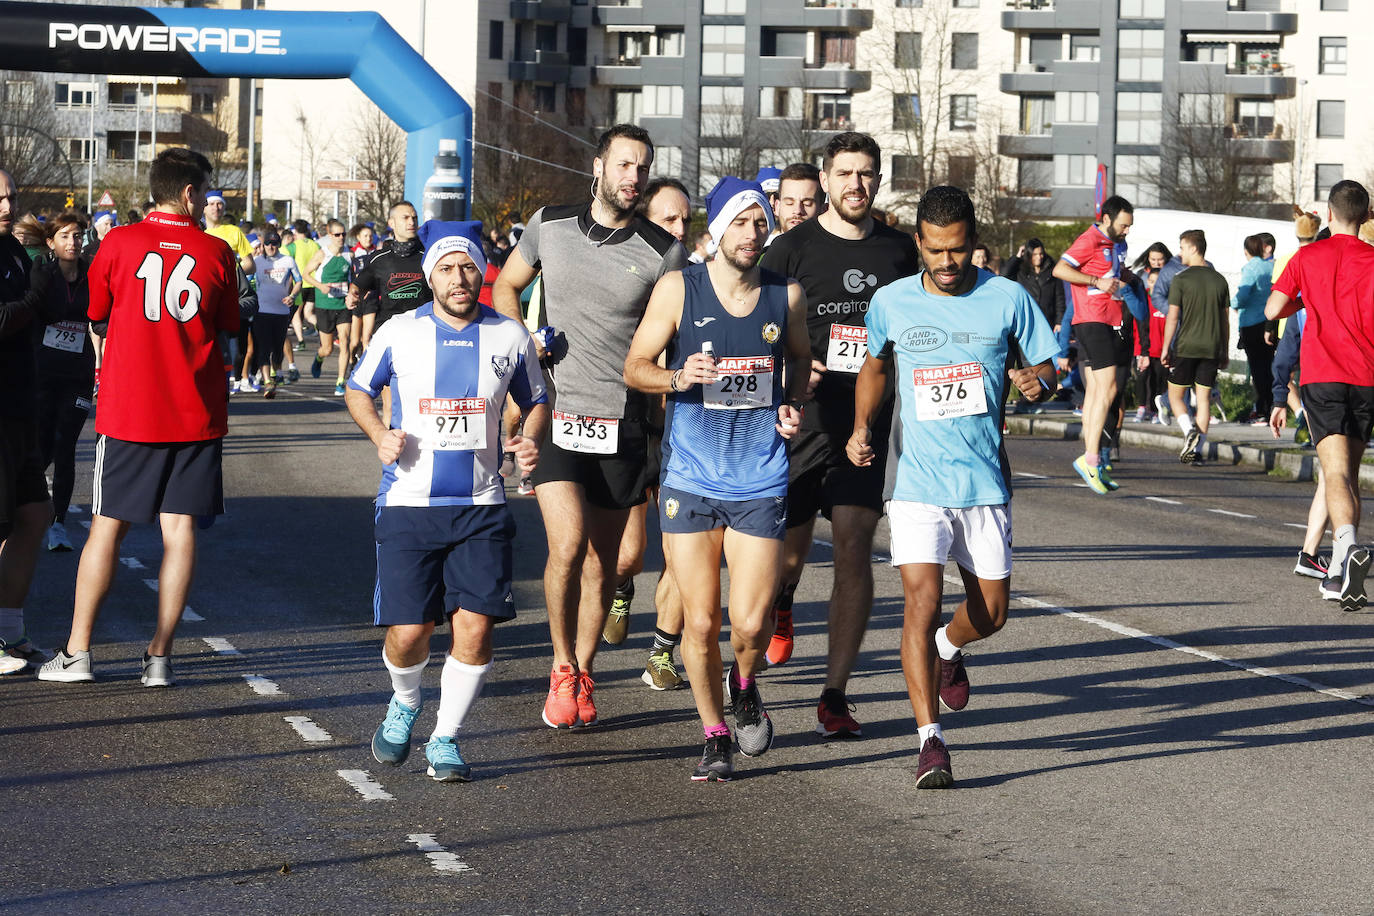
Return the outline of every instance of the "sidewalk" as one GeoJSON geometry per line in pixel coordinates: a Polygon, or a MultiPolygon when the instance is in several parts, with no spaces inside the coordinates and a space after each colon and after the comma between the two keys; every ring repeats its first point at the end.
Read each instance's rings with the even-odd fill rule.
{"type": "MultiPolygon", "coordinates": [[[[1315,449],[1294,444],[1293,429],[1286,429],[1280,439],[1274,439],[1269,428],[1234,422],[1220,423],[1213,419],[1203,457],[1209,462],[1249,465],[1277,471],[1296,480],[1311,480],[1317,464],[1315,449]]],[[[1040,406],[1041,413],[1012,414],[1008,409],[1006,422],[1010,433],[1077,440],[1081,433],[1081,419],[1073,415],[1073,405],[1065,402],[1054,402],[1040,406]]],[[[1164,450],[1176,454],[1182,449],[1183,435],[1176,423],[1166,426],[1156,423],[1133,423],[1134,411],[1129,411],[1121,436],[1123,445],[1164,450]]],[[[1360,469],[1360,486],[1374,491],[1374,465],[1366,463],[1360,469]]]]}

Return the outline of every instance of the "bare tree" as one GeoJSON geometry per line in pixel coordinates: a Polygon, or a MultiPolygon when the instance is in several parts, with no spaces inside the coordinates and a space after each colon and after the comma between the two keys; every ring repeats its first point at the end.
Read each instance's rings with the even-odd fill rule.
{"type": "Polygon", "coordinates": [[[378,191],[359,193],[357,202],[360,217],[366,215],[378,220],[385,220],[392,205],[405,197],[406,135],[390,118],[374,106],[370,106],[355,118],[350,135],[354,142],[353,158],[359,178],[376,180],[378,191]]]}
{"type": "Polygon", "coordinates": [[[511,102],[482,95],[478,107],[479,137],[474,157],[473,215],[492,227],[500,226],[515,213],[527,218],[543,205],[586,199],[590,178],[592,147],[589,137],[586,146],[574,140],[579,130],[567,124],[567,118],[547,112],[533,113],[533,97],[520,86],[511,102]]]}
{"type": "Polygon", "coordinates": [[[51,90],[46,83],[27,72],[0,70],[0,168],[5,168],[20,187],[37,191],[63,192],[73,190],[76,174],[70,158],[71,150],[65,148],[56,137],[58,126],[51,90]]]}

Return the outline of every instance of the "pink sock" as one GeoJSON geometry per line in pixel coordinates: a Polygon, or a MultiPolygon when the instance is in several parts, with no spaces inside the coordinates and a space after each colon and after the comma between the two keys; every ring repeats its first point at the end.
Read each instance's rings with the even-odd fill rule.
{"type": "Polygon", "coordinates": [[[730,737],[730,731],[727,725],[723,721],[713,726],[703,728],[706,739],[718,737],[730,737]]]}
{"type": "Polygon", "coordinates": [[[740,677],[737,669],[732,667],[731,674],[731,678],[734,685],[741,690],[745,690],[752,686],[754,679],[753,677],[745,678],[740,677]]]}
{"type": "Polygon", "coordinates": [[[1098,453],[1094,453],[1092,454],[1085,454],[1084,457],[1085,464],[1091,467],[1098,467],[1100,462],[1100,457],[1098,453]]]}

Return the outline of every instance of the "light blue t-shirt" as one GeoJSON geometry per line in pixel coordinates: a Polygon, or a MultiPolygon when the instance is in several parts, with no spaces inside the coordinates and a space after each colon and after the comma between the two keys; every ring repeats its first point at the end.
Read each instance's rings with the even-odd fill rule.
{"type": "Polygon", "coordinates": [[[1051,329],[1038,306],[1019,284],[980,269],[975,287],[963,296],[938,296],[925,291],[921,274],[891,283],[875,293],[866,316],[869,352],[880,358],[889,346],[896,380],[897,422],[893,424],[884,498],[919,502],[950,508],[1005,504],[1010,500],[1009,472],[1002,446],[1001,417],[1008,384],[1006,373],[1011,342],[1018,344],[1026,367],[1052,359],[1059,351],[1051,329]]]}

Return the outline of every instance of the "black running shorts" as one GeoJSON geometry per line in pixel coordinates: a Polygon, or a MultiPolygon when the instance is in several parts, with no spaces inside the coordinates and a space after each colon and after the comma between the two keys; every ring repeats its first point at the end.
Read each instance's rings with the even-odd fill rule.
{"type": "Polygon", "coordinates": [[[1103,322],[1084,322],[1073,324],[1073,332],[1078,344],[1079,358],[1094,370],[1114,367],[1130,360],[1130,347],[1118,328],[1103,322]]]}
{"type": "Polygon", "coordinates": [[[835,506],[850,505],[866,507],[881,513],[883,509],[883,493],[891,414],[885,411],[886,421],[873,430],[872,441],[876,456],[869,467],[857,467],[849,461],[845,449],[848,440],[824,431],[802,429],[788,442],[789,468],[787,527],[799,527],[813,520],[818,511],[829,520],[835,506]]]}
{"type": "Polygon", "coordinates": [[[1219,369],[1219,361],[1215,359],[1191,358],[1174,357],[1174,364],[1169,371],[1169,384],[1184,387],[1200,386],[1209,388],[1215,385],[1219,369]]]}
{"type": "Polygon", "coordinates": [[[348,328],[351,322],[353,312],[347,309],[325,309],[317,306],[315,310],[316,328],[320,334],[335,334],[339,327],[348,328]]]}
{"type": "Polygon", "coordinates": [[[141,443],[115,439],[102,435],[97,439],[92,512],[127,522],[146,523],[154,521],[161,512],[199,517],[223,515],[222,439],[182,443],[141,443]]]}
{"type": "Polygon", "coordinates": [[[8,538],[12,530],[18,508],[29,504],[46,502],[49,497],[39,445],[37,423],[26,419],[0,418],[0,542],[8,538]]]}
{"type": "Polygon", "coordinates": [[[604,455],[567,450],[554,443],[552,428],[540,451],[539,462],[530,479],[536,488],[542,484],[558,481],[568,481],[583,486],[588,503],[603,509],[623,510],[646,502],[646,487],[653,481],[648,477],[647,456],[648,438],[646,425],[642,418],[627,417],[620,420],[617,453],[604,455]]]}
{"type": "Polygon", "coordinates": [[[1314,446],[1328,435],[1340,435],[1366,443],[1374,426],[1374,387],[1356,386],[1343,383],[1328,382],[1301,384],[1299,392],[1314,446]]]}

